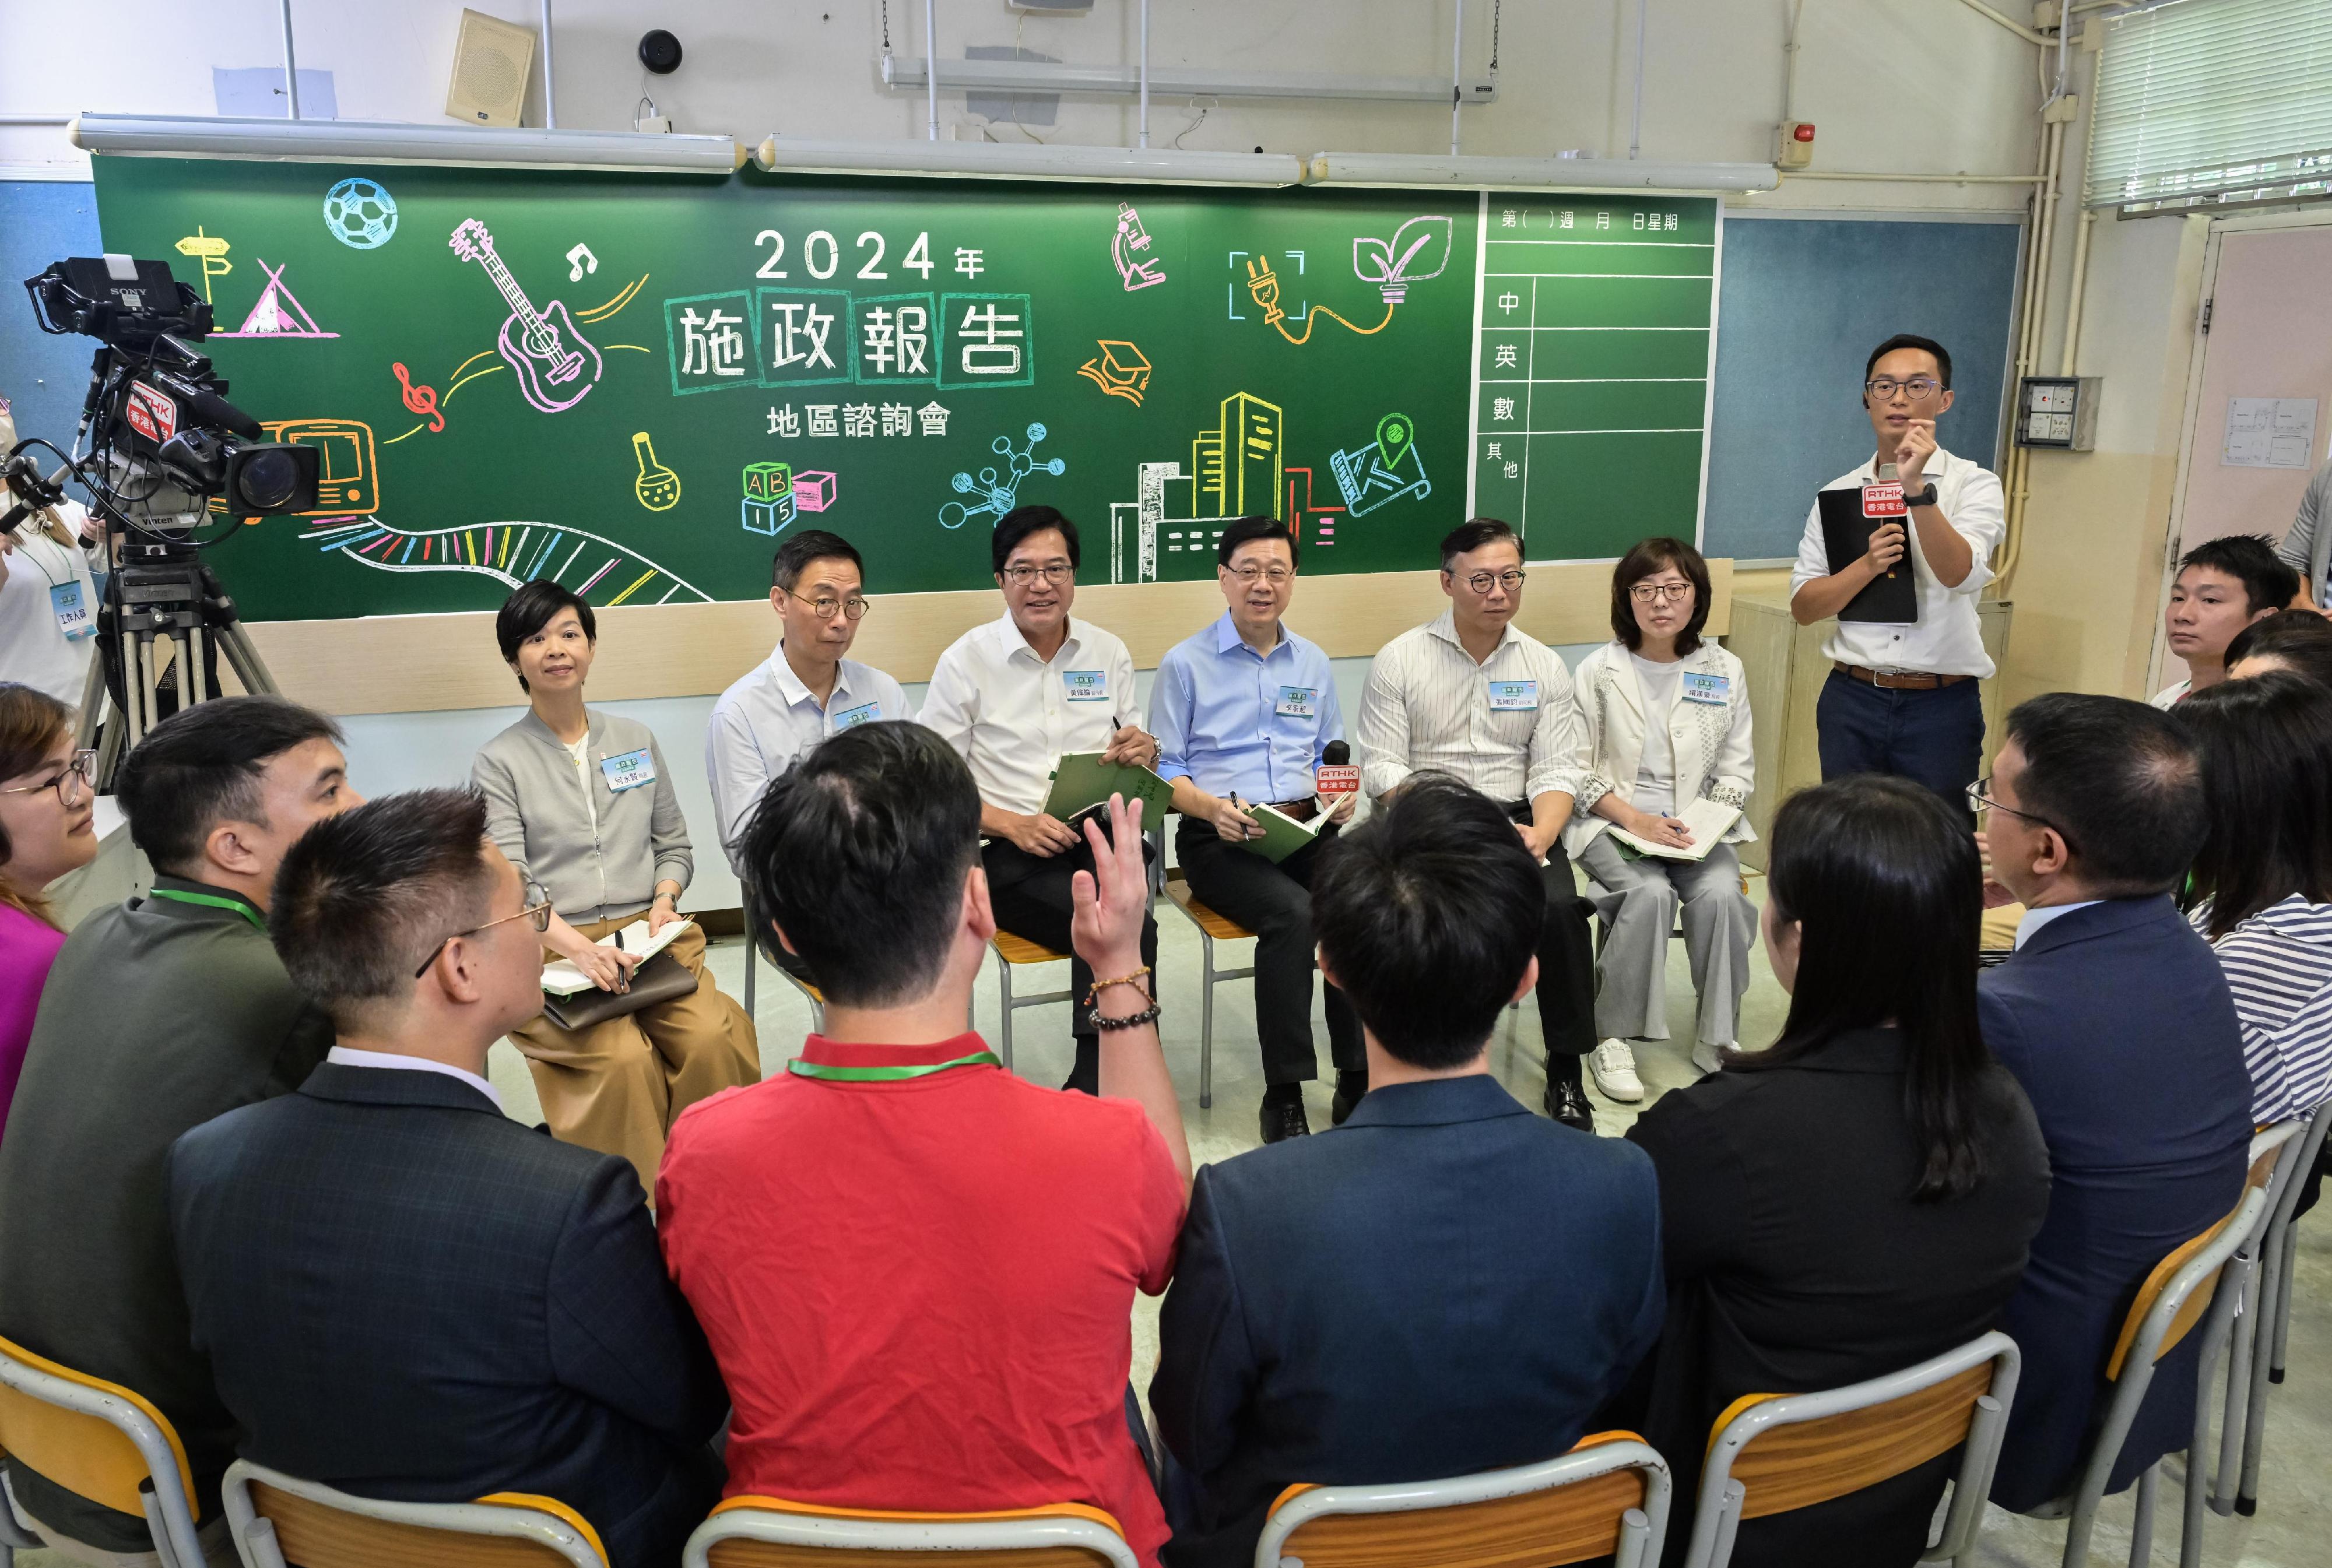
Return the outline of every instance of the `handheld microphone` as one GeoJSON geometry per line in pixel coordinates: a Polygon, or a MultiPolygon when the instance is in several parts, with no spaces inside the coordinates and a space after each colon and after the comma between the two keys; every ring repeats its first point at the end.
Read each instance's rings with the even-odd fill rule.
{"type": "Polygon", "coordinates": [[[1351,748],[1345,741],[1339,739],[1329,742],[1324,750],[1324,761],[1315,772],[1315,792],[1325,808],[1337,804],[1335,797],[1358,792],[1361,781],[1361,770],[1350,762],[1351,748]]]}

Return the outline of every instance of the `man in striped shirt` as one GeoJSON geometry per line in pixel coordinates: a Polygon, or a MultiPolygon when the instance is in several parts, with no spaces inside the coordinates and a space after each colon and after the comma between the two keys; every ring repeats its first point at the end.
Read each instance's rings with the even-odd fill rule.
{"type": "Polygon", "coordinates": [[[1374,799],[1391,795],[1416,771],[1449,773],[1504,807],[1532,855],[1542,861],[1547,908],[1538,948],[1537,999],[1547,1052],[1546,1112],[1554,1119],[1590,1133],[1595,1129],[1581,1074],[1582,1059],[1597,1046],[1593,1023],[1594,960],[1589,924],[1592,908],[1580,896],[1560,836],[1572,811],[1579,727],[1570,674],[1553,650],[1514,626],[1525,577],[1520,543],[1508,523],[1477,518],[1454,530],[1441,543],[1441,586],[1451,605],[1437,620],[1400,635],[1381,650],[1371,665],[1356,727],[1362,761],[1362,789],[1374,799]]]}

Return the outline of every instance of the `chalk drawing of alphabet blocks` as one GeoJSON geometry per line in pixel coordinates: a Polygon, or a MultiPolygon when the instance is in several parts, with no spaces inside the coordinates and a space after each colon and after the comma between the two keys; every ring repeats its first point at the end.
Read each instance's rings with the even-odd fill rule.
{"type": "Polygon", "coordinates": [[[823,471],[806,471],[794,475],[793,494],[796,506],[801,512],[823,512],[831,508],[836,502],[837,479],[834,473],[823,471]]]}
{"type": "Polygon", "coordinates": [[[788,464],[770,462],[758,462],[745,465],[742,476],[743,492],[748,498],[761,502],[769,502],[780,496],[790,497],[793,488],[793,474],[788,464]]]}
{"type": "Polygon", "coordinates": [[[747,499],[741,502],[743,527],[745,531],[767,536],[775,536],[796,520],[797,512],[794,495],[789,491],[782,495],[768,501],[747,499]]]}

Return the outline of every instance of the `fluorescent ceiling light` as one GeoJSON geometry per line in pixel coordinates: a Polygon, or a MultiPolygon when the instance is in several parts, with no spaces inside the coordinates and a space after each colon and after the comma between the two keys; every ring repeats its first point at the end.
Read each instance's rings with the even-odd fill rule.
{"type": "MultiPolygon", "coordinates": [[[[1186,97],[1304,98],[1450,103],[1454,85],[1449,76],[1383,76],[1296,71],[1197,71],[1181,65],[1152,66],[1148,84],[1152,96],[1186,97]]],[[[939,66],[939,87],[947,90],[1038,91],[1125,96],[1139,92],[1142,76],[1138,66],[1084,65],[1046,62],[942,59],[939,66]]],[[[894,89],[924,91],[929,85],[927,61],[885,55],[882,61],[884,81],[894,89]]],[[[1496,82],[1486,75],[1467,80],[1463,100],[1470,105],[1496,101],[1496,82]]]]}
{"type": "Polygon", "coordinates": [[[743,151],[727,136],[434,126],[386,122],[216,117],[167,117],[84,113],[72,120],[68,139],[86,151],[114,156],[186,157],[272,160],[543,167],[606,171],[726,175],[742,165],[743,151]]]}
{"type": "Polygon", "coordinates": [[[1616,159],[1583,159],[1322,152],[1308,160],[1305,183],[1418,188],[1442,186],[1558,190],[1613,188],[1692,192],[1773,190],[1780,183],[1777,171],[1771,164],[1616,159]]]}
{"type": "Polygon", "coordinates": [[[815,174],[886,174],[912,176],[1275,186],[1292,186],[1301,182],[1305,165],[1294,156],[1178,149],[917,140],[820,140],[770,137],[752,151],[753,161],[769,172],[815,174]]]}

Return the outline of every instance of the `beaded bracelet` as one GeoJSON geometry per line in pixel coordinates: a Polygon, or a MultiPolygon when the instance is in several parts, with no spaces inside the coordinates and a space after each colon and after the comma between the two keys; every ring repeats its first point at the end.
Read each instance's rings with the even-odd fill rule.
{"type": "Polygon", "coordinates": [[[1088,989],[1085,999],[1088,1005],[1096,1002],[1099,993],[1104,990],[1120,986],[1130,986],[1153,973],[1147,965],[1126,975],[1111,979],[1095,980],[1088,989]]]}
{"type": "Polygon", "coordinates": [[[1089,1010],[1088,1020],[1095,1030],[1104,1032],[1128,1029],[1155,1023],[1161,1015],[1161,1006],[1153,1001],[1150,1007],[1139,1012],[1118,1018],[1108,1018],[1099,1013],[1098,1009],[1089,1010]]]}

